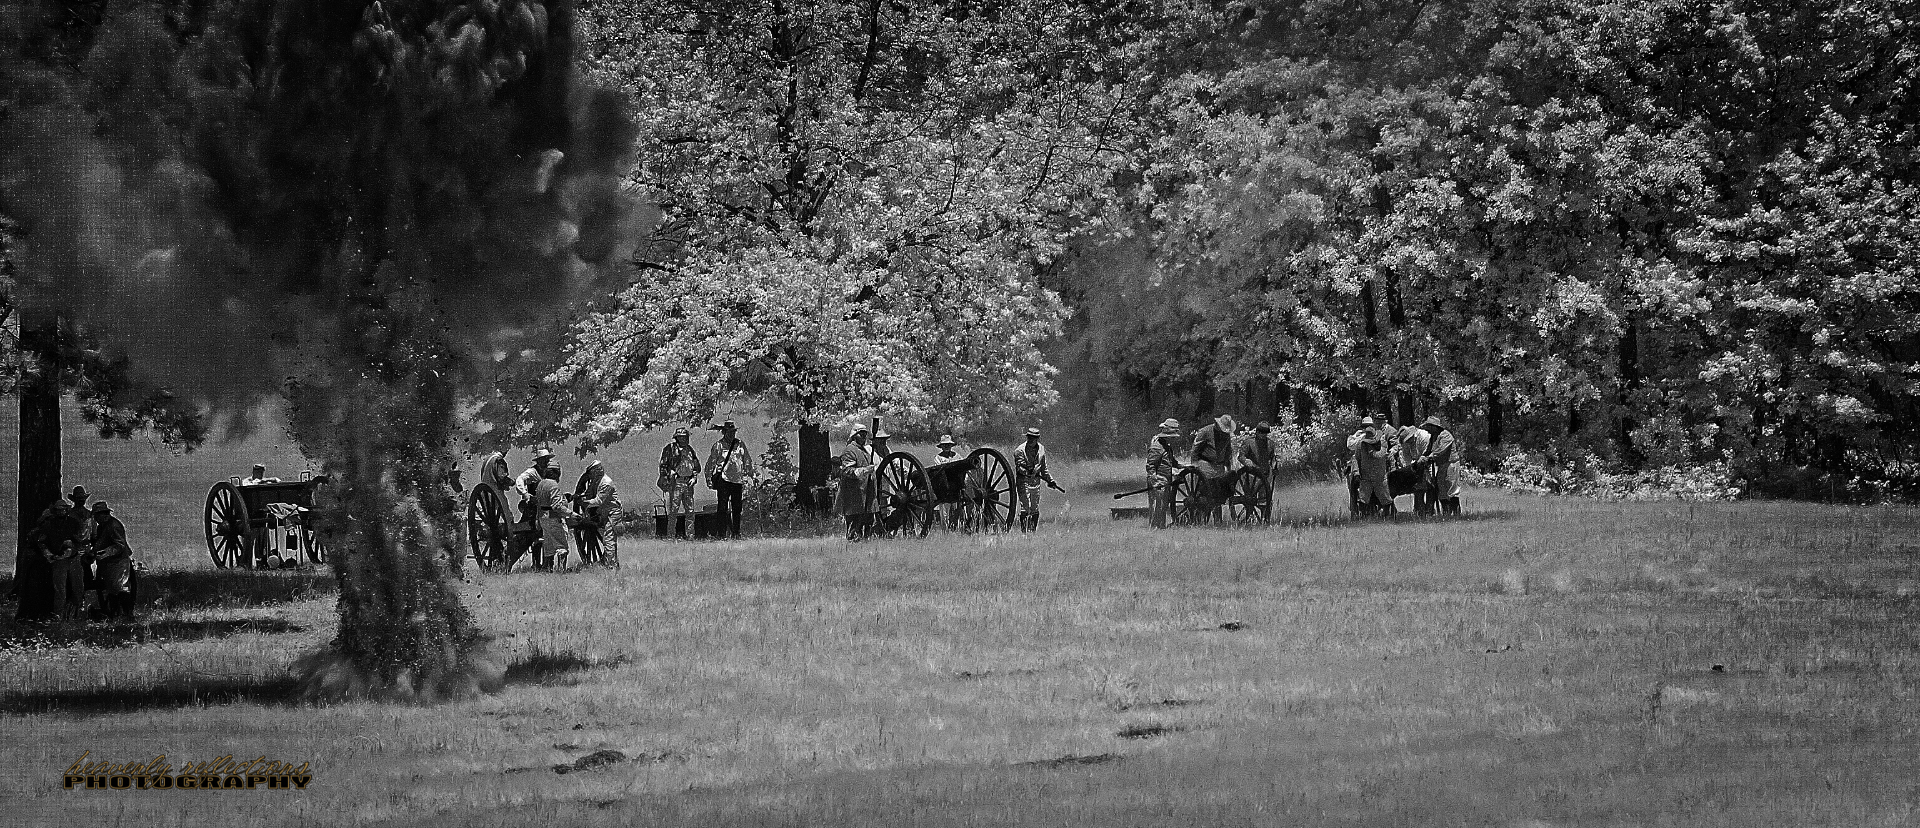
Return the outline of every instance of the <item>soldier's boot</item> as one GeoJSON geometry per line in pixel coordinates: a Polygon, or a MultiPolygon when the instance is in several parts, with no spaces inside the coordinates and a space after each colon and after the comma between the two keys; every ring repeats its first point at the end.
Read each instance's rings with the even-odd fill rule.
{"type": "Polygon", "coordinates": [[[688,539],[687,526],[687,519],[686,515],[682,514],[676,517],[675,532],[677,538],[683,540],[688,539]]]}

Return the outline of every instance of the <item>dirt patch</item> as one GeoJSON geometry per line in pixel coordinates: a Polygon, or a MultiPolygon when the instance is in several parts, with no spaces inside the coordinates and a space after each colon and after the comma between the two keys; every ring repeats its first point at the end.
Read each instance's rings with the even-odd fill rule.
{"type": "Polygon", "coordinates": [[[1121,738],[1134,739],[1143,739],[1154,738],[1184,731],[1186,727],[1175,725],[1150,724],[1144,725],[1130,726],[1119,731],[1115,734],[1121,738]]]}
{"type": "MultiPolygon", "coordinates": [[[[680,755],[667,751],[645,751],[630,755],[622,751],[611,749],[600,749],[581,757],[570,763],[556,764],[550,767],[557,775],[585,771],[598,770],[612,765],[629,762],[644,762],[653,763],[685,758],[680,755]]],[[[510,769],[508,773],[515,772],[520,769],[510,769]]]]}
{"type": "Polygon", "coordinates": [[[1192,706],[1204,704],[1205,700],[1177,698],[1167,698],[1156,701],[1146,701],[1134,703],[1123,703],[1116,706],[1116,710],[1121,711],[1148,708],[1172,708],[1192,706]]]}

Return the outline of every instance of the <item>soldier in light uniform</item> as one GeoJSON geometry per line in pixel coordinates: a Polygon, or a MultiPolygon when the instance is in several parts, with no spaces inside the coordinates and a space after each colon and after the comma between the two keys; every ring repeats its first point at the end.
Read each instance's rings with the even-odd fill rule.
{"type": "MultiPolygon", "coordinates": [[[[1430,435],[1418,425],[1407,425],[1399,430],[1397,443],[1398,451],[1398,459],[1397,466],[1404,468],[1415,468],[1430,442],[1430,435]]],[[[1414,484],[1413,495],[1415,516],[1428,516],[1434,513],[1435,507],[1431,486],[1424,476],[1414,484]]]]}
{"type": "Polygon", "coordinates": [[[1174,477],[1183,466],[1179,460],[1180,421],[1170,417],[1161,423],[1157,434],[1150,439],[1147,451],[1146,468],[1150,489],[1148,493],[1150,527],[1155,528],[1166,528],[1168,521],[1168,513],[1171,503],[1174,477]]]}
{"type": "Polygon", "coordinates": [[[847,540],[856,542],[870,532],[872,515],[868,487],[875,465],[869,446],[869,430],[863,426],[855,426],[850,432],[848,442],[839,459],[838,468],[839,486],[834,509],[847,520],[847,540]]]}
{"type": "Polygon", "coordinates": [[[1431,483],[1433,500],[1444,514],[1459,514],[1459,487],[1453,471],[1453,457],[1456,445],[1455,437],[1438,416],[1428,416],[1420,428],[1429,435],[1429,442],[1418,461],[1431,483]]]}
{"type": "Polygon", "coordinates": [[[1355,477],[1355,487],[1352,492],[1355,514],[1394,513],[1394,503],[1388,484],[1387,475],[1391,467],[1393,451],[1384,432],[1371,416],[1361,419],[1360,428],[1346,440],[1346,446],[1352,453],[1352,465],[1355,477]]]}
{"type": "Polygon", "coordinates": [[[691,447],[689,430],[683,427],[675,429],[672,441],[662,450],[657,485],[667,503],[668,512],[674,516],[677,537],[684,540],[688,537],[688,521],[693,508],[694,485],[700,474],[701,466],[697,451],[691,447]]]}
{"type": "Polygon", "coordinates": [[[602,460],[596,459],[590,462],[576,488],[572,499],[579,509],[579,520],[574,532],[576,542],[582,553],[580,562],[582,567],[591,562],[587,558],[588,550],[596,547],[600,550],[597,562],[609,568],[613,565],[608,559],[606,547],[611,541],[609,525],[618,518],[621,505],[616,484],[606,472],[602,460]],[[589,544],[588,536],[594,536],[598,544],[589,544]]]}
{"type": "Polygon", "coordinates": [[[1045,447],[1040,442],[1040,429],[1031,427],[1026,430],[1024,443],[1013,451],[1014,469],[1021,510],[1020,517],[1022,528],[1027,531],[1036,531],[1041,511],[1040,489],[1043,484],[1057,490],[1063,491],[1051,475],[1048,467],[1045,447]]]}
{"type": "Polygon", "coordinates": [[[745,486],[754,474],[754,467],[751,453],[742,441],[737,438],[737,426],[730,418],[718,426],[723,436],[711,446],[708,461],[709,485],[718,495],[720,520],[731,538],[739,538],[745,486]]]}
{"type": "MultiPolygon", "coordinates": [[[[938,450],[933,461],[935,465],[953,462],[962,459],[954,448],[957,444],[950,434],[942,435],[937,445],[938,450]]],[[[937,508],[949,529],[958,529],[961,511],[959,503],[944,502],[937,504],[937,508]]]]}
{"type": "Polygon", "coordinates": [[[566,571],[569,552],[568,538],[572,524],[579,517],[569,505],[559,483],[560,468],[550,467],[543,471],[534,498],[543,549],[537,566],[542,569],[562,572],[566,571]]]}

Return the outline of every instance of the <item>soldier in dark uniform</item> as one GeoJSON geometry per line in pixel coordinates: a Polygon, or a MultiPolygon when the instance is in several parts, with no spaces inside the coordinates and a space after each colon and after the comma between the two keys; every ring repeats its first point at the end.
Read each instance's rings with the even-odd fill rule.
{"type": "Polygon", "coordinates": [[[134,620],[136,588],[132,554],[123,522],[113,515],[108,503],[101,501],[91,504],[95,527],[90,542],[89,556],[95,561],[100,614],[103,618],[128,622],[134,620]]]}
{"type": "Polygon", "coordinates": [[[40,553],[48,568],[52,617],[61,620],[75,619],[81,615],[85,590],[82,536],[87,523],[75,513],[69,501],[61,500],[54,503],[35,528],[40,553]]]}
{"type": "Polygon", "coordinates": [[[872,517],[868,486],[875,467],[874,459],[869,447],[870,438],[868,428],[857,426],[850,432],[848,442],[840,457],[838,466],[839,484],[835,510],[847,520],[847,540],[858,540],[870,533],[872,517]]]}

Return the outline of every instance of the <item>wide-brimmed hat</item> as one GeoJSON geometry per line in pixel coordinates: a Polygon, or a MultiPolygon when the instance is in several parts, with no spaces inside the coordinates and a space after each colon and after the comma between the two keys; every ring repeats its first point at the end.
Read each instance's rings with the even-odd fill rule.
{"type": "Polygon", "coordinates": [[[604,471],[604,464],[602,460],[598,459],[594,459],[589,462],[585,468],[585,472],[591,473],[597,470],[604,471]]]}
{"type": "Polygon", "coordinates": [[[1178,430],[1181,425],[1180,420],[1173,418],[1168,418],[1159,423],[1159,428],[1163,430],[1178,430]]]}
{"type": "Polygon", "coordinates": [[[1236,427],[1234,419],[1229,414],[1221,414],[1216,417],[1213,424],[1220,430],[1230,433],[1234,431],[1236,427]]]}
{"type": "Polygon", "coordinates": [[[1267,434],[1271,432],[1271,426],[1265,422],[1260,422],[1254,429],[1257,434],[1267,434]]]}
{"type": "Polygon", "coordinates": [[[70,492],[70,497],[77,497],[83,499],[87,497],[89,493],[88,492],[84,485],[75,485],[70,492]]]}
{"type": "Polygon", "coordinates": [[[551,459],[555,456],[550,447],[541,447],[535,451],[532,459],[536,462],[545,459],[551,459]]]}
{"type": "Polygon", "coordinates": [[[947,447],[957,445],[950,434],[947,435],[942,435],[940,439],[935,445],[939,447],[947,447]]]}
{"type": "Polygon", "coordinates": [[[872,438],[877,440],[884,439],[890,439],[891,435],[883,429],[880,431],[872,435],[872,438]]]}
{"type": "Polygon", "coordinates": [[[1362,417],[1359,424],[1362,426],[1373,426],[1377,424],[1374,418],[1370,416],[1362,417]]]}
{"type": "Polygon", "coordinates": [[[1444,429],[1447,427],[1444,421],[1437,415],[1429,415],[1422,423],[1422,425],[1433,425],[1438,426],[1444,429]]]}
{"type": "Polygon", "coordinates": [[[112,512],[111,508],[106,501],[95,501],[90,507],[93,512],[112,512]]]}
{"type": "Polygon", "coordinates": [[[726,419],[715,428],[723,430],[734,429],[738,429],[733,419],[726,419]]]}
{"type": "Polygon", "coordinates": [[[1030,427],[1025,430],[1025,435],[1029,437],[1038,437],[1041,433],[1037,427],[1030,427]]]}
{"type": "Polygon", "coordinates": [[[848,435],[850,439],[869,432],[868,427],[863,425],[856,425],[851,428],[848,435]]]}
{"type": "Polygon", "coordinates": [[[685,427],[677,427],[673,433],[674,437],[690,436],[690,431],[685,427]]]}

